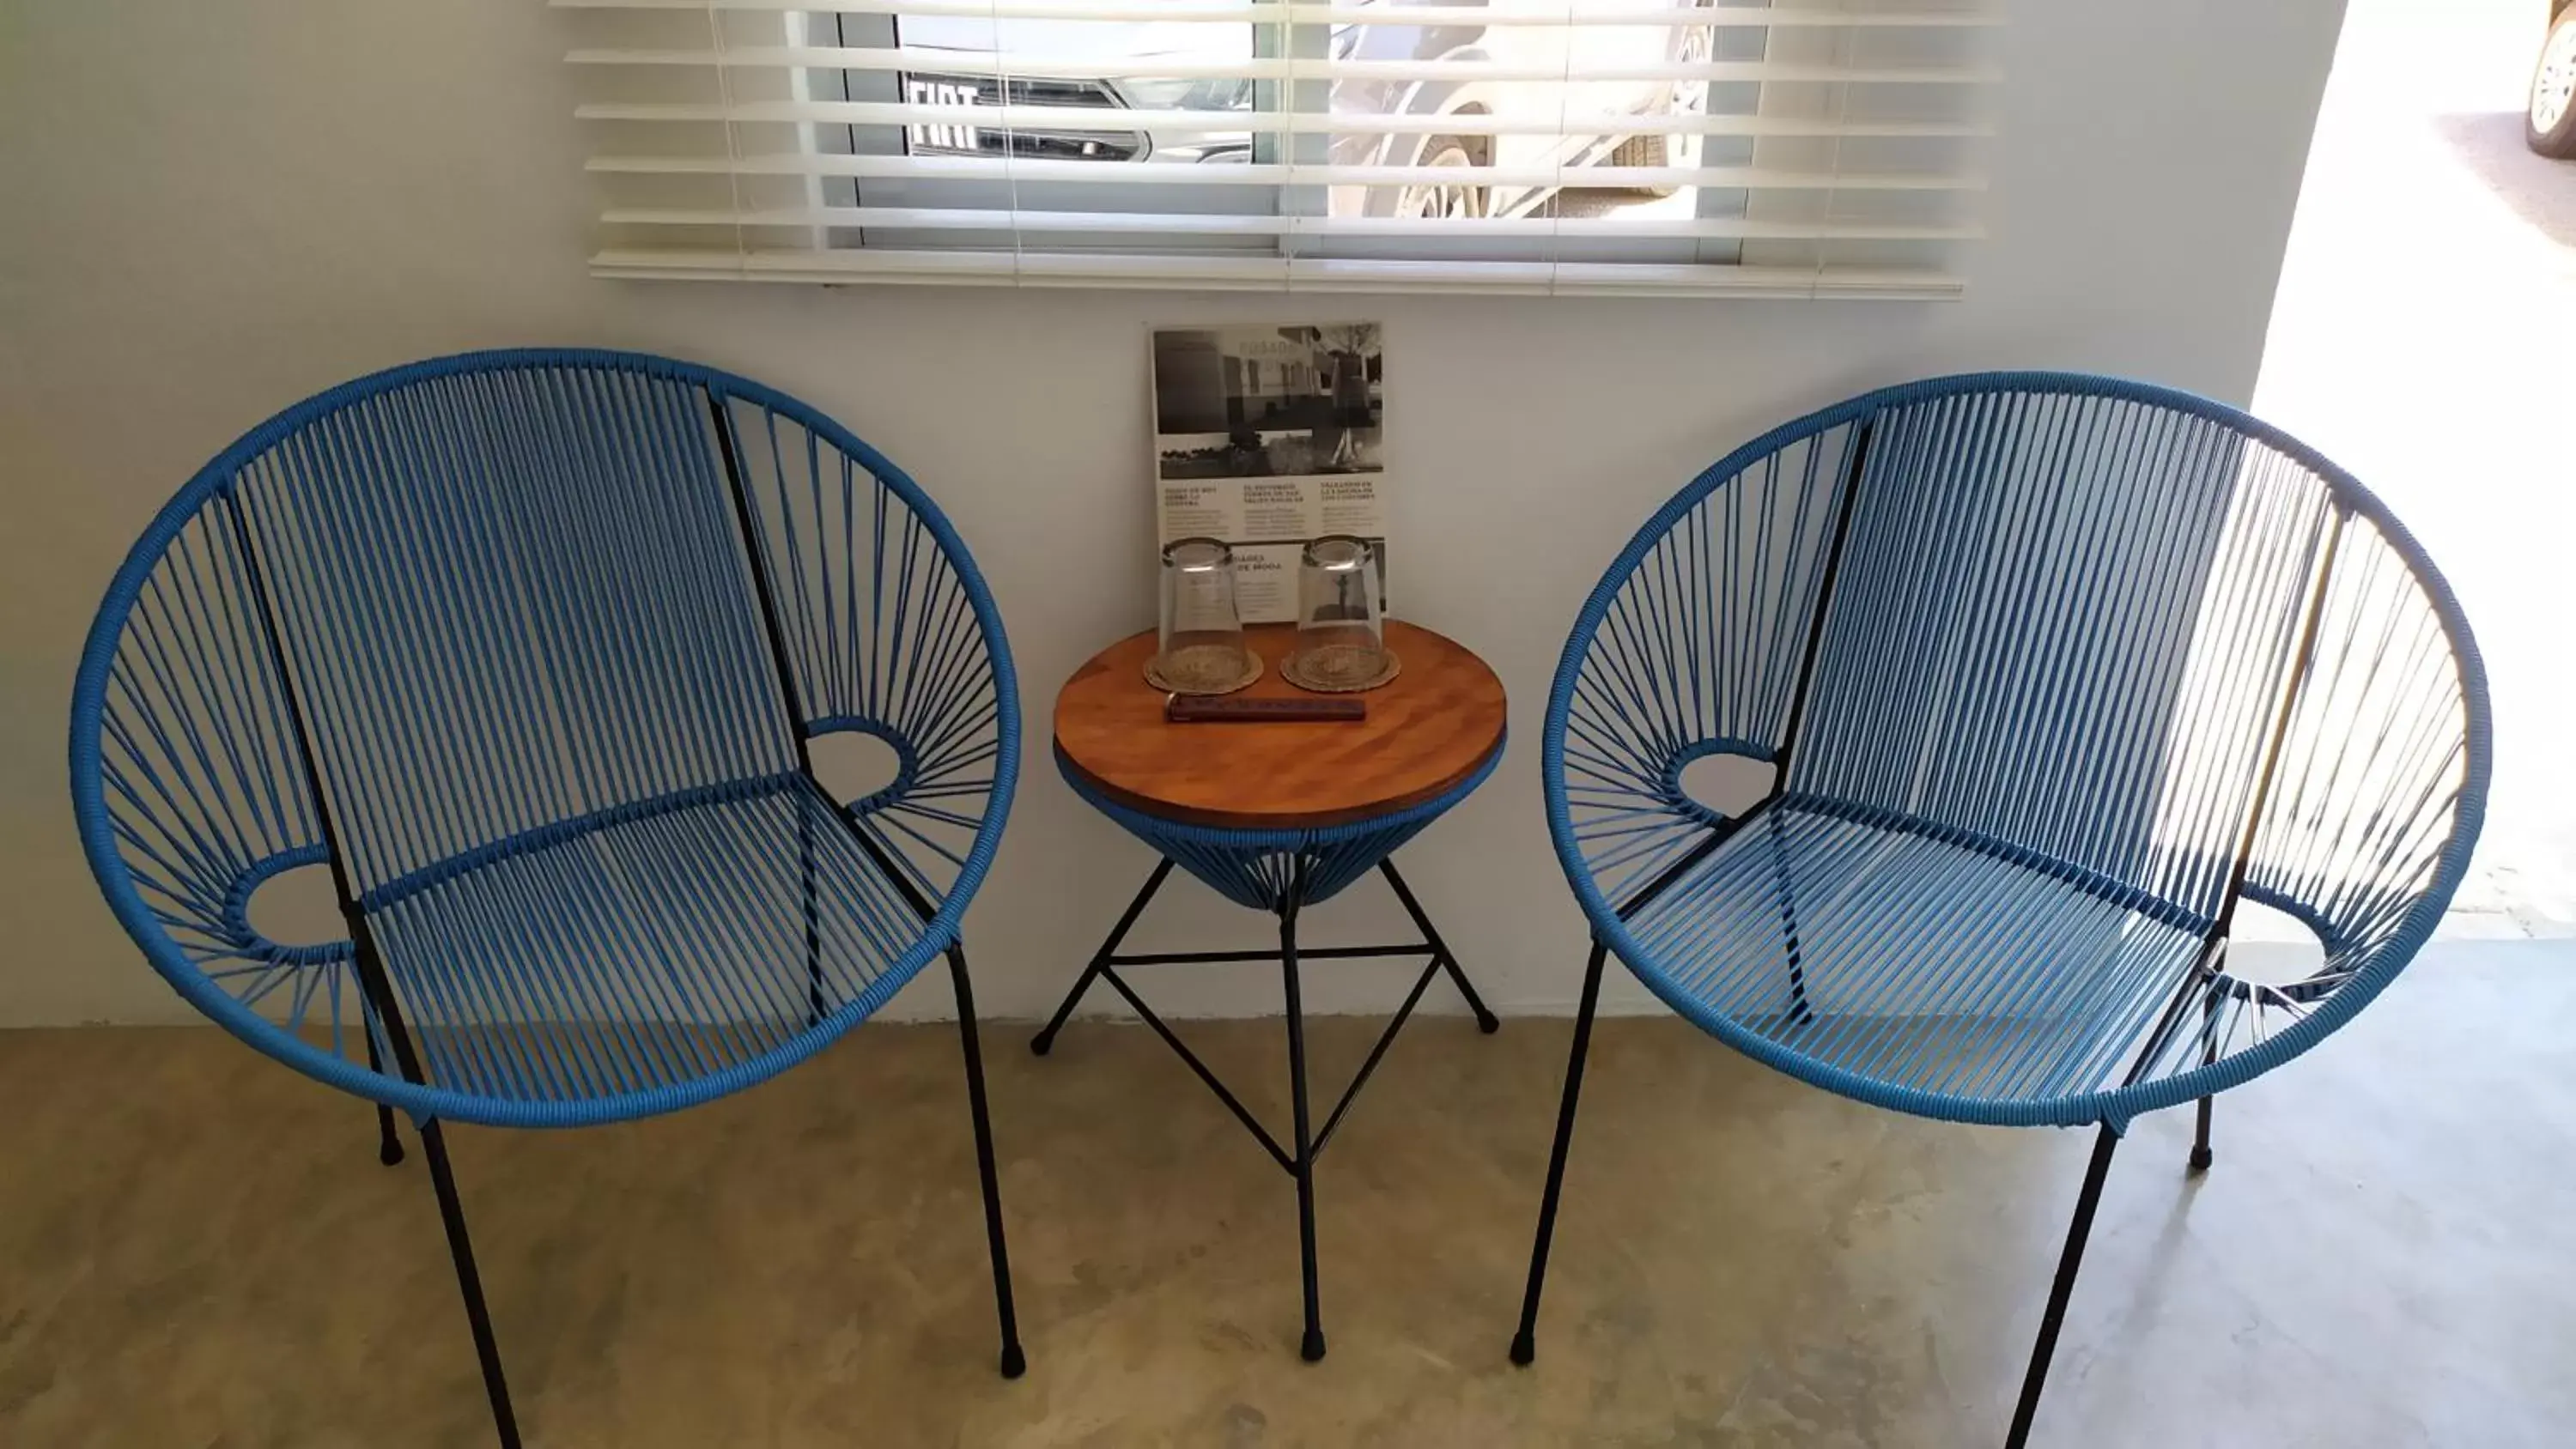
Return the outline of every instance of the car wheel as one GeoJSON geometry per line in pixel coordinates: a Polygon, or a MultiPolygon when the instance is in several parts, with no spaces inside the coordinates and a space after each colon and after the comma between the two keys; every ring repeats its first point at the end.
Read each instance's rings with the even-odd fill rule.
{"type": "Polygon", "coordinates": [[[2545,40],[2530,86],[2526,116],[2526,140],[2531,149],[2543,155],[2563,159],[2576,159],[2576,6],[2560,12],[2545,40]]]}
{"type": "MultiPolygon", "coordinates": [[[[1396,216],[1407,218],[1482,218],[1491,214],[1491,189],[1483,184],[1462,183],[1419,183],[1407,185],[1397,194],[1396,216]]],[[[1439,136],[1426,143],[1420,164],[1430,167],[1459,170],[1464,175],[1485,164],[1470,138],[1439,136]]]]}
{"type": "MultiPolygon", "coordinates": [[[[1619,167],[1697,167],[1705,138],[1698,134],[1647,133],[1626,137],[1611,151],[1606,164],[1619,167]]],[[[1704,112],[1709,82],[1702,80],[1676,80],[1657,114],[1673,116],[1698,116],[1704,112]]],[[[1705,64],[1713,58],[1713,29],[1707,25],[1682,26],[1670,58],[1678,65],[1705,64]]],[[[1682,188],[1676,186],[1661,184],[1618,189],[1625,193],[1655,198],[1669,197],[1682,188]]]]}

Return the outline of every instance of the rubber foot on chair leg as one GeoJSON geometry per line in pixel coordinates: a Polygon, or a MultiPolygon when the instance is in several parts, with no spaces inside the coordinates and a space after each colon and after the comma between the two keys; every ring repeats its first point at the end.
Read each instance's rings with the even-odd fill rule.
{"type": "Polygon", "coordinates": [[[1323,1335],[1319,1327],[1310,1327],[1305,1330],[1301,1344],[1300,1355],[1303,1360],[1310,1363],[1321,1361],[1326,1355],[1326,1347],[1323,1335]]]}
{"type": "Polygon", "coordinates": [[[1026,1362],[1022,1346],[1016,1342],[1004,1347],[1000,1360],[1000,1373],[1007,1380],[1016,1380],[1026,1373],[1026,1362]]]}
{"type": "Polygon", "coordinates": [[[1518,1366],[1526,1367],[1534,1362],[1534,1342],[1532,1336],[1525,1331],[1516,1335],[1511,1345],[1509,1356],[1512,1363],[1518,1366]]]}
{"type": "Polygon", "coordinates": [[[2214,1158],[2212,1150],[2205,1146],[2194,1146],[2188,1158],[2189,1170],[2196,1173],[2207,1171],[2212,1165],[2214,1158]]]}
{"type": "Polygon", "coordinates": [[[1042,1057],[1048,1055],[1051,1049],[1053,1038],[1051,1033],[1041,1033],[1031,1039],[1029,1046],[1033,1055],[1042,1057]]]}
{"type": "Polygon", "coordinates": [[[1479,1017],[1479,1027],[1481,1032],[1489,1035],[1494,1034],[1498,1031],[1501,1024],[1498,1018],[1490,1013],[1485,1013],[1479,1017]]]}
{"type": "Polygon", "coordinates": [[[385,1166],[390,1167],[398,1165],[405,1160],[405,1152],[399,1141],[391,1137],[383,1138],[380,1147],[380,1162],[385,1166]]]}

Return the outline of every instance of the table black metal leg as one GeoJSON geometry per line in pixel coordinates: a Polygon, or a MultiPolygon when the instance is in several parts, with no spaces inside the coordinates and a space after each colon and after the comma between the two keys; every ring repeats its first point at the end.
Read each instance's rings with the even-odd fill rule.
{"type": "Polygon", "coordinates": [[[1299,855],[1289,862],[1291,880],[1275,906],[1279,927],[1278,950],[1218,950],[1119,954],[1118,949],[1177,863],[1166,855],[1157,864],[1046,1025],[1031,1041],[1032,1052],[1044,1055],[1094,981],[1108,984],[1199,1078],[1297,1184],[1303,1323],[1299,1352],[1308,1362],[1323,1359],[1327,1348],[1320,1321],[1319,1269],[1313,1181],[1316,1160],[1434,977],[1446,972],[1488,1033],[1500,1025],[1473,988],[1399,872],[1387,861],[1379,862],[1383,875],[1422,934],[1421,942],[1387,946],[1338,946],[1300,950],[1296,934],[1313,862],[1299,855]],[[1121,967],[1265,961],[1280,961],[1288,1040],[1293,1133],[1283,1145],[1126,981],[1121,967]],[[1401,1005],[1318,1130],[1306,1062],[1301,966],[1315,958],[1354,959],[1428,956],[1401,1005]]]}
{"type": "Polygon", "coordinates": [[[1395,1014],[1388,1022],[1334,1107],[1325,1117],[1323,1125],[1315,1134],[1313,1152],[1317,1157],[1328,1146],[1345,1115],[1418,1003],[1421,996],[1439,972],[1436,960],[1425,965],[1395,1014]]]}
{"type": "Polygon", "coordinates": [[[1474,1014],[1482,1031],[1490,1035],[1498,1030],[1500,1023],[1469,982],[1455,956],[1446,945],[1394,865],[1391,854],[1380,862],[1380,869],[1395,894],[1474,1014]]]}
{"type": "Polygon", "coordinates": [[[1302,858],[1297,864],[1289,893],[1281,910],[1280,936],[1287,1024],[1293,1129],[1293,1163],[1298,1195],[1304,1322],[1300,1354],[1308,1363],[1323,1359],[1326,1349],[1320,1318],[1313,1184],[1313,1156],[1296,939],[1298,910],[1305,883],[1305,868],[1302,858]]]}
{"type": "Polygon", "coordinates": [[[1560,1113],[1535,1237],[1520,1324],[1509,1351],[1514,1364],[1526,1366],[1534,1360],[1534,1332],[1560,1196],[1605,961],[1606,947],[1596,939],[1589,955],[1561,1103],[1560,1113]]]}
{"type": "Polygon", "coordinates": [[[1047,1024],[1030,1042],[1031,1051],[1042,1056],[1050,1050],[1054,1039],[1091,985],[1106,967],[1127,934],[1173,869],[1173,860],[1163,857],[1103,942],[1047,1024]]]}
{"type": "Polygon", "coordinates": [[[1025,1356],[1017,1330],[1014,1299],[1000,1201],[997,1172],[972,990],[962,946],[952,943],[947,952],[957,1006],[983,1204],[1001,1340],[1000,1373],[1007,1379],[1016,1379],[1025,1372],[1025,1356]]]}

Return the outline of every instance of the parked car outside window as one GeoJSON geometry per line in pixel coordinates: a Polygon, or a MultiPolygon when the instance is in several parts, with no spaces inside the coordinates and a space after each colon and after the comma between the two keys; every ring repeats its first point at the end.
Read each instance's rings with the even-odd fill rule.
{"type": "MultiPolygon", "coordinates": [[[[897,21],[896,43],[907,50],[954,53],[962,59],[959,73],[922,69],[903,76],[904,99],[913,104],[996,106],[1005,104],[1097,109],[1102,123],[1018,132],[954,123],[906,127],[909,154],[1189,165],[1250,162],[1256,149],[1251,128],[1161,135],[1117,126],[1120,111],[1251,112],[1257,87],[1250,80],[1144,76],[1101,80],[979,75],[996,57],[1048,55],[1112,65],[1126,61],[1205,68],[1239,64],[1253,58],[1254,27],[1185,22],[1114,23],[906,16],[897,21]]],[[[1330,215],[1525,216],[1542,210],[1561,188],[1482,183],[1477,170],[1697,166],[1702,138],[1654,133],[1611,135],[1491,135],[1464,128],[1456,135],[1338,130],[1331,135],[1329,160],[1338,165],[1456,168],[1458,181],[1331,188],[1330,215]]],[[[1546,26],[1477,24],[1464,7],[1483,0],[1457,0],[1463,9],[1457,26],[1339,25],[1331,33],[1329,55],[1348,61],[1490,61],[1525,73],[1708,61],[1713,33],[1708,26],[1546,26]]],[[[1347,78],[1330,82],[1329,109],[1334,116],[1693,115],[1704,109],[1706,82],[1347,78]]],[[[1572,0],[1575,18],[1637,9],[1634,0],[1572,0]]]]}
{"type": "MultiPolygon", "coordinates": [[[[907,49],[949,53],[987,63],[993,58],[1042,54],[1081,61],[1236,65],[1252,58],[1252,28],[1192,22],[1117,23],[906,15],[896,20],[896,44],[907,49]]],[[[1177,138],[1115,128],[1116,115],[1104,113],[1102,128],[1022,129],[1014,136],[1000,129],[956,123],[908,126],[905,138],[909,154],[982,156],[1045,160],[1200,162],[1249,161],[1253,144],[1249,130],[1177,138]]],[[[1007,80],[1010,105],[1123,110],[1250,111],[1254,105],[1250,81],[1139,76],[1110,80],[1013,76],[1007,80]]],[[[965,72],[912,71],[902,78],[908,104],[1002,106],[1002,78],[965,72]]]]}

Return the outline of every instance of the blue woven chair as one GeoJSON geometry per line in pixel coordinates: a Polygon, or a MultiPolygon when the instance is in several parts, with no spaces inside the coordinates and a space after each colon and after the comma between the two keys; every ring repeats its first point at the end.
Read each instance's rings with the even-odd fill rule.
{"type": "Polygon", "coordinates": [[[111,585],[82,658],[70,736],[75,809],[88,859],[115,913],[155,967],[194,1007],[277,1061],[377,1103],[383,1161],[401,1160],[391,1109],[411,1114],[424,1147],[502,1442],[520,1442],[441,1134],[442,1119],[518,1127],[576,1127],[669,1112],[751,1086],[822,1050],[944,952],[956,995],[1007,1376],[1022,1372],[960,918],[995,852],[1017,773],[1019,730],[1014,674],[995,606],[955,532],[909,477],[818,411],[735,375],[653,357],[589,351],[507,351],[402,366],[322,393],[254,429],[201,471],[154,520],[111,585]],[[346,937],[284,944],[253,925],[252,897],[272,876],[327,866],[346,937]],[[860,800],[835,800],[813,773],[811,741],[845,731],[875,737],[895,760],[895,778],[860,800]]]}
{"type": "Polygon", "coordinates": [[[2137,1114],[2198,1102],[2194,1171],[2209,1165],[2209,1098],[2304,1053],[2382,992],[2433,930],[2460,880],[2480,825],[2490,766],[2484,671],[2450,590],[2380,502],[2307,447],[2228,407],[2160,388],[2079,375],[1995,374],[1938,379],[1866,394],[1777,429],[1718,462],[1646,522],[1590,596],[1565,647],[1543,728],[1543,778],[1553,842],[1594,935],[1514,1357],[1527,1364],[1605,954],[1614,953],[1666,1004],[1729,1046],[1805,1081],[1877,1106],[1963,1123],[2098,1127],[2095,1146],[2007,1442],[2024,1443],[2114,1146],[2137,1114]],[[2323,964],[2291,981],[2230,967],[2230,933],[2242,901],[2287,913],[2323,943],[2323,964]],[[1683,787],[1685,770],[1712,755],[1769,780],[1758,802],[1713,809],[1683,787]]]}

